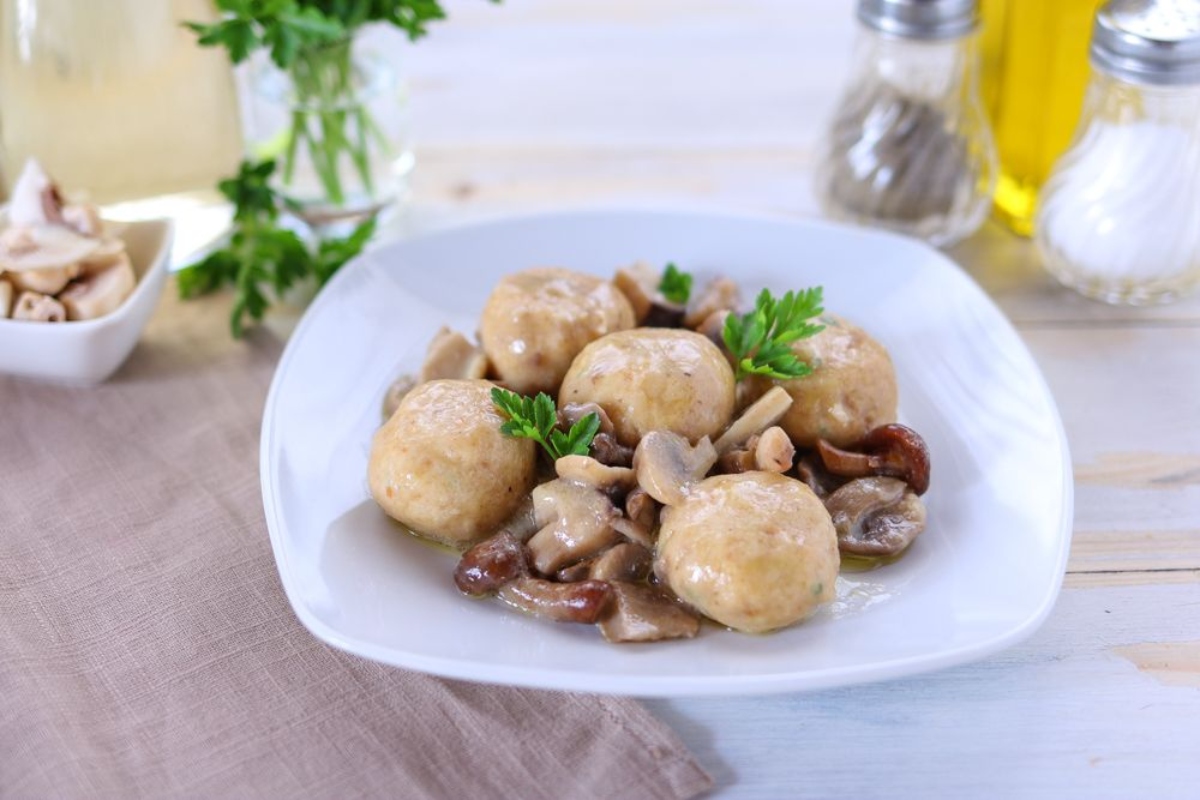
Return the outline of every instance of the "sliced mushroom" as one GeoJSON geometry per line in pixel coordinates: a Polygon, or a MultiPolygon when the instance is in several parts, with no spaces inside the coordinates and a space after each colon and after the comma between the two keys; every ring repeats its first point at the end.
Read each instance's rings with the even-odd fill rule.
{"type": "Polygon", "coordinates": [[[558,412],[560,426],[568,429],[590,414],[595,413],[601,422],[597,434],[612,434],[614,430],[613,423],[605,410],[596,403],[590,402],[586,403],[572,403],[564,405],[558,412]]]}
{"type": "Polygon", "coordinates": [[[538,486],[532,491],[535,515],[540,528],[528,543],[534,566],[540,574],[551,575],[567,565],[595,555],[618,541],[620,537],[611,524],[618,514],[610,499],[602,492],[588,485],[573,481],[558,479],[538,486]]]}
{"type": "Polygon", "coordinates": [[[24,291],[50,295],[58,294],[73,279],[79,274],[80,268],[75,262],[62,267],[45,268],[10,272],[8,277],[17,291],[24,291]]]}
{"type": "Polygon", "coordinates": [[[754,450],[754,460],[756,470],[783,473],[791,469],[795,453],[795,447],[786,433],[782,428],[775,426],[767,429],[761,434],[754,450]]]}
{"type": "Polygon", "coordinates": [[[82,236],[67,227],[59,225],[43,225],[27,229],[27,237],[20,240],[16,249],[0,249],[0,270],[14,273],[41,270],[57,270],[70,267],[77,269],[76,265],[100,247],[101,240],[82,236]]]}
{"type": "Polygon", "coordinates": [[[685,499],[690,486],[702,480],[717,461],[717,453],[708,437],[703,437],[693,448],[684,437],[669,431],[651,431],[642,438],[635,451],[633,463],[637,476],[638,485],[654,499],[667,505],[677,505],[685,499]]]}
{"type": "Polygon", "coordinates": [[[35,292],[25,291],[18,296],[12,312],[12,319],[19,320],[54,322],[62,322],[66,320],[66,312],[62,304],[52,297],[35,292]]]}
{"type": "Polygon", "coordinates": [[[471,596],[482,596],[494,594],[505,584],[529,573],[527,555],[521,541],[508,532],[500,532],[468,549],[461,557],[454,574],[454,581],[459,591],[471,596]]]}
{"type": "Polygon", "coordinates": [[[100,240],[99,246],[79,263],[81,276],[90,276],[110,267],[127,258],[124,242],[118,238],[113,237],[100,240]]]}
{"type": "Polygon", "coordinates": [[[740,290],[736,282],[726,277],[718,277],[708,282],[705,286],[689,303],[683,323],[686,328],[698,329],[716,313],[733,311],[740,305],[740,290]]]}
{"type": "Polygon", "coordinates": [[[564,583],[573,583],[589,579],[591,576],[591,567],[599,557],[595,557],[578,563],[570,565],[559,570],[554,576],[554,580],[564,583]]]}
{"type": "Polygon", "coordinates": [[[741,446],[736,449],[730,450],[721,455],[718,460],[717,465],[720,472],[726,474],[739,474],[757,469],[755,453],[760,437],[754,434],[741,446]]]}
{"type": "Polygon", "coordinates": [[[444,326],[436,333],[427,350],[426,358],[418,377],[418,382],[425,382],[438,379],[481,379],[486,376],[488,369],[488,361],[482,350],[474,345],[459,333],[444,326]]]}
{"type": "MultiPolygon", "coordinates": [[[[52,198],[57,196],[52,180],[36,159],[28,159],[16,181],[12,186],[8,214],[11,224],[17,226],[38,226],[57,221],[47,216],[46,198],[48,191],[52,198]]],[[[61,219],[61,205],[55,214],[55,209],[51,209],[52,215],[56,215],[61,219]]]]}
{"type": "Polygon", "coordinates": [[[612,282],[620,292],[626,296],[634,310],[637,324],[643,327],[657,327],[676,328],[682,326],[685,315],[685,306],[667,300],[658,289],[661,277],[658,271],[644,262],[638,262],[631,267],[618,269],[612,282]]]}
{"type": "Polygon", "coordinates": [[[723,454],[744,444],[751,436],[761,433],[778,422],[793,403],[793,399],[787,390],[780,386],[775,386],[747,408],[742,413],[715,442],[717,453],[723,454]]]}
{"type": "Polygon", "coordinates": [[[594,458],[603,464],[614,466],[628,467],[632,465],[633,449],[618,442],[614,434],[601,432],[594,437],[591,446],[591,451],[594,458]]]}
{"type": "Polygon", "coordinates": [[[916,494],[921,495],[928,489],[930,477],[930,458],[924,440],[912,429],[900,424],[888,424],[874,428],[861,440],[847,450],[842,450],[823,440],[817,441],[817,450],[826,469],[835,474],[846,477],[862,477],[880,475],[899,478],[908,483],[916,494]]]}
{"type": "Polygon", "coordinates": [[[591,624],[602,618],[612,602],[613,590],[609,584],[601,581],[587,580],[571,583],[557,583],[530,577],[521,577],[500,587],[499,596],[511,606],[534,615],[558,621],[591,624]]]}
{"type": "Polygon", "coordinates": [[[0,319],[9,318],[12,308],[12,302],[14,291],[11,283],[5,280],[0,280],[0,319]]]}
{"type": "Polygon", "coordinates": [[[101,236],[103,232],[103,224],[95,206],[88,204],[72,204],[61,207],[60,219],[62,223],[72,228],[83,236],[96,237],[101,236]]]}
{"type": "Polygon", "coordinates": [[[654,548],[654,536],[658,521],[658,503],[639,487],[630,492],[625,500],[625,515],[613,520],[613,527],[628,540],[650,549],[654,548]]]}
{"type": "Polygon", "coordinates": [[[868,477],[853,480],[832,493],[824,502],[837,531],[839,548],[842,553],[873,557],[893,556],[903,552],[925,528],[926,516],[925,506],[905,481],[889,477],[868,477]]]}
{"type": "Polygon", "coordinates": [[[497,534],[506,533],[525,543],[539,528],[537,521],[532,497],[527,495],[512,516],[498,529],[497,534]]]}
{"type": "Polygon", "coordinates": [[[823,499],[838,488],[846,483],[846,479],[832,474],[824,466],[819,455],[812,451],[808,451],[795,460],[795,466],[797,478],[806,484],[818,497],[823,499]]]}
{"type": "Polygon", "coordinates": [[[724,340],[724,331],[726,320],[731,312],[726,310],[714,312],[701,322],[695,330],[718,346],[727,357],[732,360],[732,356],[728,352],[724,340]]]}
{"type": "Polygon", "coordinates": [[[114,265],[89,277],[83,278],[71,284],[59,296],[70,320],[94,319],[115,311],[133,291],[136,281],[136,277],[131,264],[127,256],[123,256],[114,265]]]}
{"type": "Polygon", "coordinates": [[[642,581],[649,577],[652,565],[652,555],[649,549],[639,544],[625,542],[614,545],[590,562],[589,569],[589,577],[596,580],[610,581],[642,581]]]}
{"type": "Polygon", "coordinates": [[[406,374],[399,377],[390,385],[385,393],[382,405],[382,415],[385,421],[393,415],[403,399],[417,384],[417,380],[411,375],[406,374]]]}
{"type": "Polygon", "coordinates": [[[699,630],[700,619],[659,588],[622,581],[614,581],[610,583],[613,599],[611,612],[599,622],[600,631],[607,641],[616,643],[625,642],[643,642],[679,638],[693,638],[699,630]]]}

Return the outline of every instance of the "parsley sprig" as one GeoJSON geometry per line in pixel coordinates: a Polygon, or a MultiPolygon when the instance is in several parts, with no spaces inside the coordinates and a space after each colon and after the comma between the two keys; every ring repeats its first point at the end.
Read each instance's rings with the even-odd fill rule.
{"type": "Polygon", "coordinates": [[[273,160],[259,163],[243,162],[237,176],[221,181],[217,188],[235,205],[233,231],[226,246],[211,253],[202,260],[183,269],[176,275],[180,296],[186,299],[210,293],[230,284],[236,291],[230,321],[233,337],[243,336],[246,320],[260,321],[270,304],[266,292],[268,286],[278,297],[302,279],[312,276],[322,287],[344,263],[359,253],[375,232],[374,218],[362,223],[345,238],[325,238],[311,249],[294,230],[279,226],[281,200],[268,184],[275,167],[273,160]]]}
{"type": "Polygon", "coordinates": [[[491,398],[496,408],[509,419],[501,427],[501,433],[514,438],[527,438],[538,442],[554,461],[566,455],[588,455],[591,443],[600,427],[600,417],[593,411],[579,420],[565,432],[557,428],[557,411],[553,399],[545,393],[538,393],[533,399],[495,386],[491,392],[491,398]]]}
{"type": "Polygon", "coordinates": [[[797,358],[789,346],[792,342],[812,336],[824,329],[824,325],[809,321],[823,313],[823,288],[819,286],[799,291],[790,291],[777,300],[766,288],[758,296],[754,310],[744,315],[731,314],[727,317],[723,333],[724,342],[736,359],[737,381],[752,375],[759,375],[780,380],[802,377],[811,373],[813,368],[797,358]]]}
{"type": "Polygon", "coordinates": [[[693,283],[693,276],[678,269],[674,263],[667,263],[657,290],[669,301],[681,305],[686,305],[689,299],[693,283]]]}

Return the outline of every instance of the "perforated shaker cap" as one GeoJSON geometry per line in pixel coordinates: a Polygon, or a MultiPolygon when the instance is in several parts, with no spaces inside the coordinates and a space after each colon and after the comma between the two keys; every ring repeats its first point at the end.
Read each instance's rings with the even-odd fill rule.
{"type": "Polygon", "coordinates": [[[1200,83],[1200,0],[1110,0],[1097,12],[1090,48],[1091,61],[1096,68],[1121,79],[1143,84],[1172,85],[1200,83]]]}
{"type": "Polygon", "coordinates": [[[971,33],[978,23],[978,0],[859,0],[857,11],[858,19],[865,25],[883,33],[904,38],[937,40],[958,37],[971,33]]]}

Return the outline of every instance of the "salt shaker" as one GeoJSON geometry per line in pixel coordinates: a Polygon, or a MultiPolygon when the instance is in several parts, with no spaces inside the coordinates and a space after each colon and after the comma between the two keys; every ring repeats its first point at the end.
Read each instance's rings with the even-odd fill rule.
{"type": "Polygon", "coordinates": [[[978,94],[978,55],[976,51],[977,5],[976,0],[860,0],[856,9],[861,28],[854,54],[854,70],[830,126],[817,171],[817,194],[826,214],[836,219],[883,227],[922,238],[937,246],[948,245],[974,232],[987,216],[996,173],[996,158],[991,132],[978,94]]]}
{"type": "Polygon", "coordinates": [[[1074,143],[1055,166],[1040,201],[1035,238],[1047,269],[1062,283],[1088,296],[1112,303],[1141,304],[1167,302],[1200,285],[1200,3],[1195,0],[1111,0],[1097,12],[1090,47],[1092,78],[1074,143]]]}

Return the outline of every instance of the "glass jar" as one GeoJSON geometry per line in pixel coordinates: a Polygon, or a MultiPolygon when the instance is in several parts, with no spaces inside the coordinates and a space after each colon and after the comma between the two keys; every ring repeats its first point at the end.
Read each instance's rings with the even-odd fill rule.
{"type": "Polygon", "coordinates": [[[275,186],[290,202],[293,211],[314,228],[353,225],[396,200],[415,162],[408,141],[407,95],[392,64],[371,46],[371,34],[378,43],[390,33],[377,30],[302,54],[286,72],[277,68],[265,57],[256,58],[250,69],[251,88],[246,111],[246,136],[250,152],[258,159],[276,159],[275,186]]]}
{"type": "Polygon", "coordinates": [[[936,246],[948,245],[975,232],[986,217],[995,178],[995,155],[992,139],[978,93],[978,63],[974,33],[978,20],[975,0],[859,0],[858,17],[862,25],[854,54],[854,72],[834,115],[818,165],[816,191],[825,213],[833,218],[890,229],[925,239],[936,246]]]}
{"type": "Polygon", "coordinates": [[[1045,266],[1060,282],[1090,297],[1112,303],[1143,304],[1170,301],[1200,285],[1200,4],[1192,0],[1111,0],[1097,14],[1090,50],[1093,75],[1074,142],[1055,167],[1041,197],[1035,238],[1045,266]]]}
{"type": "Polygon", "coordinates": [[[184,20],[216,21],[218,15],[210,0],[0,0],[0,166],[7,181],[16,181],[27,158],[36,157],[67,192],[86,192],[91,202],[104,203],[142,199],[176,193],[210,191],[219,178],[235,170],[243,151],[233,73],[223,54],[197,47],[194,35],[182,26],[184,20]]]}

